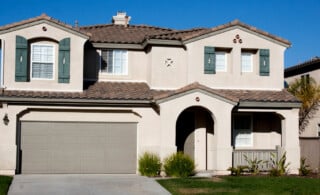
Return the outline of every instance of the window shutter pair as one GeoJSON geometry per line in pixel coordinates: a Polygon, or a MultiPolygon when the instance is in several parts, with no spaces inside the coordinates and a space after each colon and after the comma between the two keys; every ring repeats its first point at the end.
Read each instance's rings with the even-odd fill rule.
{"type": "MultiPolygon", "coordinates": [[[[24,82],[28,81],[28,43],[27,39],[21,36],[16,36],[16,53],[15,74],[15,81],[18,82],[24,82]]],[[[58,82],[61,83],[69,83],[70,79],[70,38],[64,38],[66,39],[62,39],[59,43],[59,55],[58,68],[59,72],[58,73],[58,82]]]]}
{"type": "Polygon", "coordinates": [[[269,49],[261,49],[259,50],[260,64],[260,76],[269,76],[270,72],[270,62],[269,55],[270,57],[269,49]]]}
{"type": "Polygon", "coordinates": [[[215,60],[215,48],[213,47],[206,46],[204,49],[204,73],[207,74],[214,74],[216,73],[215,60]]]}

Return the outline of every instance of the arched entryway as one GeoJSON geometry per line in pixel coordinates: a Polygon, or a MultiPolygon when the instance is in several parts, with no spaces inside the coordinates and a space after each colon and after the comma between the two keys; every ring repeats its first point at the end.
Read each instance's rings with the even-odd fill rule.
{"type": "Polygon", "coordinates": [[[176,125],[176,143],[177,151],[180,151],[190,156],[195,162],[198,170],[208,170],[208,159],[213,157],[207,152],[213,147],[214,131],[214,121],[211,112],[202,107],[196,106],[194,107],[190,107],[181,112],[177,120],[176,125]]]}

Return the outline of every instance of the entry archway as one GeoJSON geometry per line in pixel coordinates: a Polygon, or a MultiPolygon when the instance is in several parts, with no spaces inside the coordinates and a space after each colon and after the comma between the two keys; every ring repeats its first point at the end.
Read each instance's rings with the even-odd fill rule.
{"type": "Polygon", "coordinates": [[[182,152],[190,156],[195,162],[198,170],[208,170],[208,160],[212,156],[208,154],[209,148],[213,147],[214,129],[214,122],[213,117],[211,112],[205,108],[198,106],[193,106],[195,107],[190,107],[181,112],[177,120],[176,125],[176,146],[178,152],[182,152]]]}

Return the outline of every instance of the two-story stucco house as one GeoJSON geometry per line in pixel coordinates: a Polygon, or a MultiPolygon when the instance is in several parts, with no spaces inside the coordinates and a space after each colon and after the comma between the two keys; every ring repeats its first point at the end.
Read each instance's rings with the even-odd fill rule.
{"type": "Polygon", "coordinates": [[[291,45],[288,41],[235,20],[230,23],[212,28],[198,28],[187,30],[177,30],[141,25],[129,25],[130,18],[124,13],[118,13],[110,24],[76,27],[69,26],[45,15],[0,27],[1,52],[0,133],[0,173],[12,174],[17,173],[137,173],[137,162],[140,155],[147,151],[159,154],[162,159],[177,151],[182,151],[194,158],[198,171],[212,171],[217,174],[225,174],[227,169],[241,160],[243,152],[259,155],[267,155],[277,148],[287,152],[287,158],[292,173],[297,173],[300,158],[298,116],[300,103],[283,88],[284,52],[291,45]]]}

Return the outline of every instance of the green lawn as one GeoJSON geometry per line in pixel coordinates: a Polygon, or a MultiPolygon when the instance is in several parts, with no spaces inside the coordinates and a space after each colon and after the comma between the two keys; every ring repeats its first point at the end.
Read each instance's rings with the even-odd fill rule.
{"type": "Polygon", "coordinates": [[[268,195],[273,194],[316,194],[320,195],[320,179],[318,178],[285,177],[253,176],[244,176],[240,177],[228,176],[223,177],[203,178],[186,178],[164,179],[157,180],[160,184],[173,194],[247,194],[264,194],[268,195]]]}
{"type": "Polygon", "coordinates": [[[0,176],[0,195],[6,195],[8,191],[10,185],[12,181],[13,177],[9,176],[0,176]]]}

